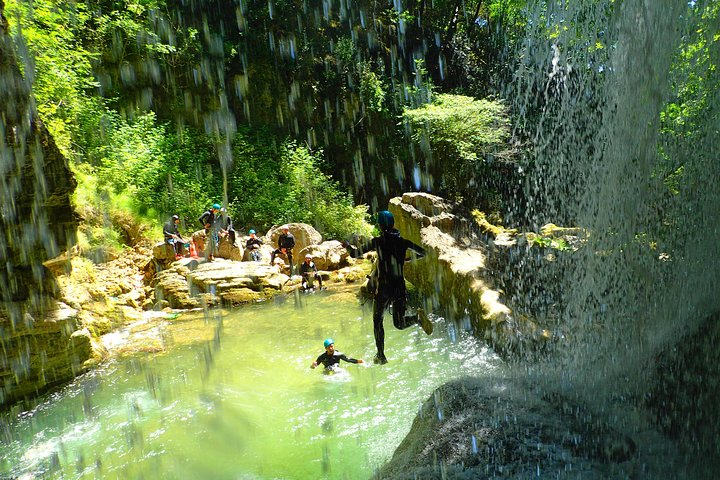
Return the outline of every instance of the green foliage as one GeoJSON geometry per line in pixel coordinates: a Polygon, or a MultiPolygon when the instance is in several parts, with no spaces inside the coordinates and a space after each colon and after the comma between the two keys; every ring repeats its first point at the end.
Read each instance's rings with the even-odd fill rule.
{"type": "Polygon", "coordinates": [[[432,104],[426,104],[414,109],[406,109],[403,114],[403,119],[414,145],[418,146],[425,155],[425,170],[441,184],[436,186],[442,193],[455,199],[472,198],[472,190],[477,190],[472,181],[480,182],[482,176],[490,161],[507,157],[509,133],[509,121],[504,104],[500,101],[488,100],[476,100],[470,97],[456,95],[442,94],[436,96],[432,104]]]}
{"type": "Polygon", "coordinates": [[[237,134],[234,144],[234,165],[230,180],[231,212],[236,221],[248,228],[265,230],[274,225],[287,222],[302,222],[311,224],[327,238],[345,238],[355,233],[366,234],[370,227],[366,222],[367,206],[353,206],[352,197],[340,189],[339,184],[321,171],[319,157],[311,153],[307,148],[298,146],[293,141],[286,141],[278,145],[274,137],[263,131],[252,133],[246,130],[237,134]]]}
{"type": "Polygon", "coordinates": [[[371,112],[382,112],[384,109],[384,104],[386,96],[385,85],[379,76],[371,69],[370,65],[366,62],[360,67],[360,94],[366,109],[371,112]]]}

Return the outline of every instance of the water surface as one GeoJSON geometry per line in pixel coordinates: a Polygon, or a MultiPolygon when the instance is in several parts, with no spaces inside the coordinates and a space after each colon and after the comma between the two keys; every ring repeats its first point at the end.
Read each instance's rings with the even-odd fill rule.
{"type": "Polygon", "coordinates": [[[80,378],[33,410],[16,417],[4,417],[0,475],[51,478],[125,478],[360,479],[370,477],[381,464],[387,461],[408,431],[421,404],[440,384],[465,375],[484,375],[499,367],[497,358],[462,329],[438,319],[432,336],[425,335],[419,327],[401,331],[394,329],[389,314],[385,314],[386,350],[390,363],[381,367],[370,363],[374,352],[371,311],[361,307],[352,295],[322,293],[226,311],[214,310],[205,315],[184,315],[162,327],[163,338],[172,346],[166,353],[145,353],[112,362],[80,378]],[[339,351],[368,362],[365,366],[346,364],[344,374],[329,376],[308,367],[323,350],[322,341],[332,336],[339,351]]]}

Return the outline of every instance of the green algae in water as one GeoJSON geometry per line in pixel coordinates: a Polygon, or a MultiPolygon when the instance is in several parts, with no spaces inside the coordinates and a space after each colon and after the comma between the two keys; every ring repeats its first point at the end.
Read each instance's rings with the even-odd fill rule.
{"type": "Polygon", "coordinates": [[[374,349],[371,313],[346,296],[322,294],[287,298],[285,302],[263,304],[232,311],[214,311],[204,317],[165,325],[165,336],[178,339],[177,346],[164,354],[141,355],[108,364],[81,378],[30,412],[2,420],[7,425],[0,462],[0,475],[87,478],[368,478],[389,458],[408,431],[420,405],[440,384],[465,375],[483,375],[496,368],[497,358],[464,334],[453,344],[454,328],[439,320],[434,335],[426,336],[419,328],[397,331],[386,313],[386,348],[391,363],[384,366],[371,365],[374,349]],[[343,364],[345,374],[328,376],[308,367],[323,350],[322,340],[327,337],[335,338],[337,350],[369,362],[365,365],[343,364]],[[199,339],[188,344],[187,332],[199,339]]]}

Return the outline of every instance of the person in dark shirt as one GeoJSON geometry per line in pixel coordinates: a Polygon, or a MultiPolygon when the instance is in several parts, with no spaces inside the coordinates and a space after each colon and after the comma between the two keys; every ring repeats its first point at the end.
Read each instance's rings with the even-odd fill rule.
{"type": "Polygon", "coordinates": [[[325,372],[333,370],[339,366],[340,360],[355,364],[361,364],[365,362],[361,359],[348,358],[345,354],[335,350],[333,339],[329,338],[324,341],[325,352],[320,355],[311,365],[310,368],[313,369],[321,364],[325,366],[325,372]]]}
{"type": "Polygon", "coordinates": [[[373,362],[381,364],[388,363],[384,350],[384,337],[383,316],[386,309],[392,304],[393,325],[401,330],[417,324],[429,335],[433,332],[433,326],[423,309],[417,308],[417,315],[405,315],[406,310],[407,298],[403,269],[407,249],[415,252],[418,258],[424,257],[425,252],[423,248],[400,236],[399,231],[394,228],[394,218],[391,212],[386,210],[378,213],[378,223],[381,233],[357,249],[346,242],[344,244],[355,257],[372,250],[376,251],[378,256],[376,265],[377,275],[373,305],[373,312],[374,334],[377,352],[373,362]]]}
{"type": "Polygon", "coordinates": [[[221,215],[222,219],[221,224],[222,226],[221,235],[227,234],[228,239],[233,246],[235,245],[236,235],[236,231],[234,230],[232,218],[228,214],[226,208],[221,208],[221,215]]]}
{"type": "Polygon", "coordinates": [[[246,243],[245,249],[250,252],[250,256],[252,260],[257,262],[261,260],[261,254],[259,248],[263,244],[262,240],[257,237],[254,229],[249,230],[249,237],[246,243]]]}
{"type": "Polygon", "coordinates": [[[180,220],[178,215],[172,215],[171,220],[164,224],[163,231],[165,241],[169,244],[172,245],[175,253],[176,259],[179,259],[183,254],[183,246],[185,242],[179,232],[179,226],[180,220]]]}
{"type": "Polygon", "coordinates": [[[278,248],[271,253],[271,265],[274,265],[275,256],[281,253],[286,255],[288,259],[290,267],[290,274],[292,277],[293,271],[293,265],[292,250],[295,245],[295,237],[290,233],[288,224],[281,227],[282,234],[278,238],[278,248]]]}
{"type": "Polygon", "coordinates": [[[308,290],[314,288],[314,280],[318,280],[319,289],[322,290],[322,278],[318,271],[317,267],[314,262],[312,262],[312,254],[306,254],[305,261],[301,264],[300,269],[300,274],[302,277],[302,290],[308,290]]]}
{"type": "Polygon", "coordinates": [[[218,251],[219,234],[223,227],[223,220],[220,214],[221,206],[216,203],[207,211],[202,214],[198,219],[205,229],[206,235],[206,239],[205,256],[209,261],[213,260],[218,251]]]}

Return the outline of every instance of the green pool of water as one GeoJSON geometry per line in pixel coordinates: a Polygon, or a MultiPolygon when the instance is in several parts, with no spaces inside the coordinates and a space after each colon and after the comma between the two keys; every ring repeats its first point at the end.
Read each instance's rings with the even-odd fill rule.
{"type": "Polygon", "coordinates": [[[83,376],[27,413],[1,419],[0,477],[25,478],[319,479],[366,479],[390,457],[408,431],[421,403],[441,384],[464,375],[483,375],[497,368],[498,358],[470,338],[462,329],[438,319],[433,336],[427,336],[419,328],[397,331],[386,313],[386,349],[390,364],[373,366],[374,344],[370,309],[362,309],[351,296],[322,294],[288,297],[286,301],[256,305],[232,311],[215,311],[203,316],[184,315],[161,328],[165,339],[176,345],[163,354],[140,354],[126,360],[110,362],[99,369],[83,376]],[[323,350],[322,342],[325,337],[334,337],[337,350],[368,362],[367,366],[345,364],[345,374],[327,376],[308,367],[323,350]],[[197,341],[186,342],[188,335],[197,341]]]}

